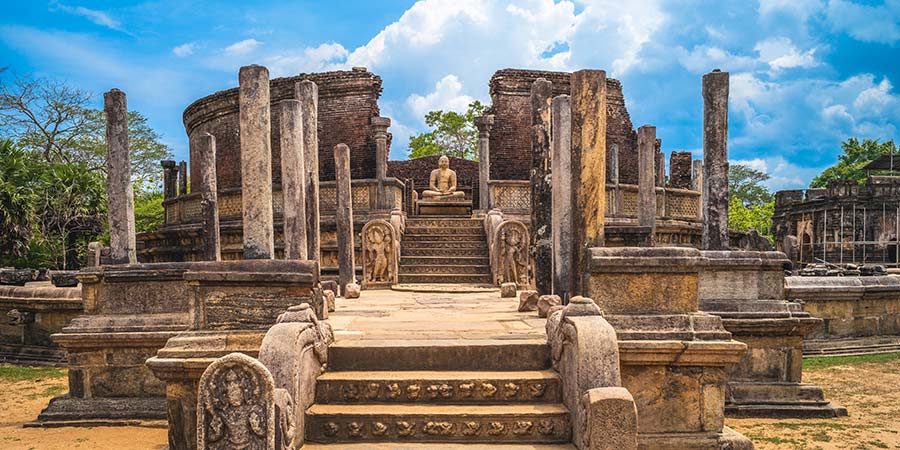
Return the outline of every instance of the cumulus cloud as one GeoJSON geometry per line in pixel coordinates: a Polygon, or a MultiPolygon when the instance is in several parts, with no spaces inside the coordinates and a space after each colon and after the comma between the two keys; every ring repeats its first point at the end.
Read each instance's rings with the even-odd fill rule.
{"type": "Polygon", "coordinates": [[[287,76],[299,73],[332,70],[345,66],[345,60],[349,53],[342,45],[335,43],[326,43],[315,47],[311,47],[295,52],[288,52],[272,55],[264,58],[264,62],[269,68],[273,76],[287,76]]]}
{"type": "Polygon", "coordinates": [[[124,31],[120,22],[112,17],[109,13],[102,11],[88,8],[81,6],[70,6],[57,2],[51,2],[51,10],[56,9],[71,14],[83,17],[95,24],[119,31],[124,31]]]}
{"type": "Polygon", "coordinates": [[[188,42],[190,43],[185,43],[175,47],[172,49],[172,53],[176,56],[180,57],[184,57],[189,56],[193,54],[197,46],[196,42],[188,42]]]}
{"type": "Polygon", "coordinates": [[[456,75],[450,74],[444,77],[435,84],[434,90],[426,95],[413,94],[408,97],[407,101],[407,105],[414,115],[420,118],[424,122],[424,117],[428,112],[436,110],[463,112],[467,110],[468,106],[474,99],[467,95],[462,94],[463,86],[456,75]]]}
{"type": "Polygon", "coordinates": [[[867,5],[845,0],[829,0],[826,13],[829,22],[835,30],[846,33],[855,39],[866,42],[893,44],[900,41],[900,2],[890,0],[878,5],[867,5]]]}
{"type": "Polygon", "coordinates": [[[804,52],[797,49],[789,38],[781,37],[777,37],[758,42],[754,48],[759,54],[759,59],[763,62],[767,63],[772,70],[776,72],[786,69],[795,68],[810,68],[818,66],[819,64],[815,57],[816,48],[804,52]]]}
{"type": "Polygon", "coordinates": [[[236,56],[244,55],[248,54],[256,49],[261,43],[255,39],[251,38],[236,42],[228,46],[224,50],[224,52],[229,55],[236,56]]]}

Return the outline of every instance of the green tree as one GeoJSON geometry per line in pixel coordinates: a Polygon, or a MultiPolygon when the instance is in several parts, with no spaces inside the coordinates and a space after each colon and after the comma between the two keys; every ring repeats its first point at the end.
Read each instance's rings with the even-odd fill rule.
{"type": "Polygon", "coordinates": [[[149,192],[141,192],[135,194],[135,215],[136,231],[139,233],[156,231],[163,223],[165,219],[165,210],[162,205],[164,196],[162,191],[151,191],[149,192]]]}
{"type": "Polygon", "coordinates": [[[462,114],[452,111],[432,111],[426,114],[425,121],[432,131],[411,136],[409,144],[410,150],[409,157],[414,158],[435,155],[446,155],[471,160],[478,160],[478,132],[474,125],[474,119],[484,113],[486,107],[478,101],[473,101],[469,106],[466,113],[462,114]]]}
{"type": "Polygon", "coordinates": [[[7,257],[22,257],[27,253],[30,241],[33,235],[34,203],[35,196],[33,181],[35,174],[35,166],[31,156],[25,151],[18,148],[9,140],[2,140],[0,144],[0,229],[4,230],[0,235],[0,255],[7,257]]]}
{"type": "Polygon", "coordinates": [[[729,166],[729,229],[745,232],[754,229],[767,238],[772,239],[771,228],[774,211],[774,201],[772,193],[762,184],[771,177],[765,173],[740,164],[734,164],[729,166]]]}
{"type": "MultiPolygon", "coordinates": [[[[858,183],[864,181],[868,175],[863,169],[866,164],[884,154],[898,154],[898,149],[893,140],[882,142],[878,140],[866,139],[860,141],[856,138],[849,138],[840,145],[844,153],[838,157],[838,163],[826,169],[819,175],[812,180],[810,186],[814,188],[826,187],[831,181],[854,181],[858,183]]],[[[900,165],[900,158],[897,163],[900,165]]]]}

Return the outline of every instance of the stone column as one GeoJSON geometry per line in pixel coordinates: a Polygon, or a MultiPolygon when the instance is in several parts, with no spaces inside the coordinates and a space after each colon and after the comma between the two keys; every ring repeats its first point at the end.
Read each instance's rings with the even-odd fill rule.
{"type": "Polygon", "coordinates": [[[728,233],[728,172],[729,168],[727,148],[728,116],[729,73],[716,70],[703,76],[702,85],[702,93],[704,101],[703,160],[703,223],[702,248],[706,250],[727,250],[729,242],[728,233]]]}
{"type": "Polygon", "coordinates": [[[117,89],[113,89],[104,94],[104,110],[107,118],[106,135],[108,149],[107,164],[108,180],[107,184],[109,229],[110,235],[110,261],[114,264],[132,264],[137,263],[134,210],[134,196],[131,181],[131,170],[128,134],[127,102],[125,93],[117,89]]]}
{"type": "Polygon", "coordinates": [[[319,148],[317,134],[318,123],[317,118],[318,88],[312,80],[304,80],[295,84],[295,96],[301,103],[301,114],[303,122],[303,152],[305,172],[304,176],[306,205],[307,258],[311,260],[319,261],[320,255],[320,229],[319,206],[319,169],[318,154],[319,148]]]}
{"type": "Polygon", "coordinates": [[[571,155],[573,191],[575,199],[573,207],[574,229],[573,243],[575,252],[573,270],[575,275],[573,293],[580,295],[583,275],[587,273],[586,266],[586,249],[593,247],[602,247],[604,243],[604,220],[606,197],[605,187],[606,179],[606,122],[607,116],[606,79],[606,71],[594,70],[582,70],[573,73],[571,77],[571,155]]]}
{"type": "Polygon", "coordinates": [[[703,180],[703,160],[692,160],[692,190],[702,192],[703,180]]]}
{"type": "Polygon", "coordinates": [[[337,236],[340,294],[345,295],[347,284],[355,282],[354,252],[354,235],[352,201],[350,165],[350,154],[349,147],[344,144],[339,144],[334,147],[336,189],[337,204],[335,214],[337,236]]]}
{"type": "Polygon", "coordinates": [[[241,155],[243,230],[244,259],[274,259],[273,208],[272,204],[271,139],[269,78],[269,72],[265,67],[254,65],[241,67],[239,74],[240,145],[241,155]]]}
{"type": "Polygon", "coordinates": [[[180,161],[178,164],[178,195],[184,195],[188,194],[188,178],[187,161],[180,161]]]}
{"type": "Polygon", "coordinates": [[[203,241],[201,260],[210,261],[221,261],[221,253],[219,215],[217,200],[216,144],[214,136],[208,133],[203,133],[191,142],[196,146],[196,151],[191,153],[197,156],[195,163],[199,166],[201,202],[201,222],[203,241]]]}
{"type": "MultiPolygon", "coordinates": [[[[660,151],[658,146],[655,152],[655,185],[658,187],[666,187],[665,155],[660,151]]],[[[661,144],[660,140],[656,141],[661,144]]]]}
{"type": "Polygon", "coordinates": [[[656,133],[656,127],[649,125],[644,125],[638,129],[638,196],[639,226],[644,227],[649,227],[653,237],[656,221],[657,203],[654,177],[655,158],[657,154],[655,149],[656,133]]]}
{"type": "Polygon", "coordinates": [[[164,200],[176,197],[178,195],[177,190],[177,175],[176,162],[173,160],[163,160],[160,162],[163,169],[164,200]]]}
{"type": "Polygon", "coordinates": [[[390,118],[384,117],[371,117],[371,124],[374,129],[374,135],[376,146],[376,178],[378,182],[377,189],[377,201],[378,209],[383,210],[388,210],[393,209],[393,205],[388,203],[386,196],[384,185],[384,179],[386,178],[387,162],[389,157],[387,143],[387,129],[391,123],[390,118]]]}
{"type": "Polygon", "coordinates": [[[561,95],[552,99],[551,125],[552,133],[551,146],[552,174],[552,199],[551,232],[553,255],[553,293],[559,296],[566,303],[571,296],[573,280],[572,274],[574,253],[573,240],[573,226],[572,205],[573,207],[571,148],[571,108],[570,95],[561,95]]]}
{"type": "Polygon", "coordinates": [[[295,99],[289,99],[278,102],[280,117],[281,183],[283,198],[283,224],[284,258],[306,260],[308,255],[306,220],[305,169],[303,143],[303,135],[305,131],[302,121],[301,102],[295,99]]]}
{"type": "Polygon", "coordinates": [[[533,83],[531,91],[532,143],[532,165],[530,177],[531,189],[531,220],[532,232],[531,252],[534,259],[534,269],[535,287],[539,294],[544,295],[552,293],[552,253],[551,230],[552,203],[550,135],[551,131],[551,117],[552,83],[546,79],[540,78],[533,83]]]}
{"type": "Polygon", "coordinates": [[[613,144],[609,149],[610,154],[608,160],[609,158],[609,165],[607,168],[610,174],[609,180],[611,184],[618,185],[619,183],[619,149],[617,145],[613,144]]]}
{"type": "Polygon", "coordinates": [[[491,208],[490,193],[489,187],[490,173],[489,145],[490,135],[494,120],[494,115],[487,115],[475,118],[474,122],[478,130],[479,158],[479,209],[486,211],[491,208]]]}

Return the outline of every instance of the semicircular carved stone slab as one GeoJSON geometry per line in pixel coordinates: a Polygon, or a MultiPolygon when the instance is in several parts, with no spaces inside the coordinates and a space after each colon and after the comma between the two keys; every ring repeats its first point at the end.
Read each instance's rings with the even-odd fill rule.
{"type": "Polygon", "coordinates": [[[232,353],[215,361],[207,367],[200,380],[197,412],[198,416],[198,450],[275,450],[275,389],[273,377],[259,361],[240,353],[232,353]]]}
{"type": "Polygon", "coordinates": [[[394,228],[387,220],[377,219],[369,222],[362,228],[363,272],[362,289],[368,289],[389,287],[397,282],[400,251],[400,245],[394,228]]]}

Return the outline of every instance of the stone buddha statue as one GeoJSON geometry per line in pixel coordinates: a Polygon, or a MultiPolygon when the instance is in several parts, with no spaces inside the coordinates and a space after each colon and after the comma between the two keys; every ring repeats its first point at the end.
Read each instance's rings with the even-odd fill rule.
{"type": "Polygon", "coordinates": [[[441,156],[439,160],[439,168],[432,171],[430,176],[429,189],[423,191],[422,195],[423,199],[435,200],[456,199],[463,199],[466,195],[460,191],[456,191],[457,187],[457,176],[455,171],[449,168],[449,158],[446,156],[441,156]]]}

